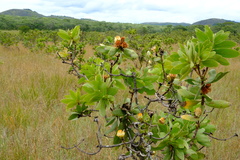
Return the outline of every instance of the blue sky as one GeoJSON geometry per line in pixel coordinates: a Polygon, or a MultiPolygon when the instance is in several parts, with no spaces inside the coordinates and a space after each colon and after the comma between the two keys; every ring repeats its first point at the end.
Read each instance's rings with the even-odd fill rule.
{"type": "Polygon", "coordinates": [[[30,9],[47,16],[52,15],[59,15],[70,16],[76,18],[88,18],[101,21],[114,22],[141,23],[144,22],[182,22],[193,23],[200,20],[211,18],[219,18],[237,21],[240,22],[240,0],[29,0],[7,0],[0,4],[0,12],[10,9],[30,9]]]}

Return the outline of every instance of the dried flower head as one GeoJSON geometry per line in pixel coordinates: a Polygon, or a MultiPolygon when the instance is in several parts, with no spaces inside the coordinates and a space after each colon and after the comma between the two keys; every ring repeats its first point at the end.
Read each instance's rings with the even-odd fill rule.
{"type": "Polygon", "coordinates": [[[208,83],[210,84],[203,85],[201,89],[201,93],[203,94],[207,94],[207,93],[211,92],[211,83],[208,83]]]}
{"type": "Polygon", "coordinates": [[[125,37],[116,36],[114,40],[115,44],[115,48],[116,47],[121,49],[129,47],[128,46],[128,45],[125,41],[125,37]]]}
{"type": "Polygon", "coordinates": [[[202,113],[202,109],[199,107],[195,109],[194,112],[194,113],[196,117],[200,117],[202,113]]]}

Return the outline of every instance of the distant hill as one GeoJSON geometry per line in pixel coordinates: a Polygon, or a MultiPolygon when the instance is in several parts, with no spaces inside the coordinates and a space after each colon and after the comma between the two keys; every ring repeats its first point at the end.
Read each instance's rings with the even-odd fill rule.
{"type": "Polygon", "coordinates": [[[33,11],[29,9],[11,9],[6,11],[0,13],[0,14],[5,15],[21,16],[25,16],[38,17],[43,17],[45,16],[38,13],[35,11],[33,11]]]}
{"type": "Polygon", "coordinates": [[[75,19],[75,18],[67,16],[60,16],[53,15],[49,16],[46,16],[52,18],[66,19],[75,19]]]}
{"type": "Polygon", "coordinates": [[[22,16],[37,17],[49,17],[53,18],[66,19],[75,19],[75,18],[67,16],[59,16],[53,15],[49,16],[45,16],[36,12],[37,11],[33,11],[30,9],[11,9],[0,13],[0,15],[5,15],[18,16],[22,16]]]}
{"type": "Polygon", "coordinates": [[[219,23],[231,22],[235,22],[234,21],[222,19],[214,18],[210,18],[212,19],[209,19],[198,21],[192,24],[193,25],[215,25],[219,23]]]}
{"type": "Polygon", "coordinates": [[[183,26],[198,25],[215,25],[219,23],[232,22],[237,23],[237,22],[229,20],[214,18],[210,18],[212,19],[209,19],[198,21],[192,24],[186,23],[179,23],[163,22],[165,23],[157,22],[145,22],[141,24],[152,25],[159,25],[163,26],[170,25],[175,26],[179,25],[183,26]]]}
{"type": "Polygon", "coordinates": [[[192,24],[186,23],[179,23],[165,22],[145,22],[140,24],[151,25],[159,25],[164,26],[169,25],[176,26],[180,25],[185,26],[189,26],[192,24]]]}

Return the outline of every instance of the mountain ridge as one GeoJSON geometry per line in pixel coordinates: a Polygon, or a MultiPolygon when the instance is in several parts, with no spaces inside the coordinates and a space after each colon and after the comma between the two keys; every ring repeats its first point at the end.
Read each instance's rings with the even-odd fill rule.
{"type": "MultiPolygon", "coordinates": [[[[182,22],[183,23],[165,22],[144,22],[139,24],[150,25],[158,25],[163,26],[170,25],[175,26],[179,25],[183,26],[198,25],[215,25],[219,23],[223,23],[228,22],[239,23],[231,20],[227,20],[218,18],[210,18],[208,19],[202,20],[192,23],[193,24],[182,22]]],[[[10,9],[2,12],[0,12],[0,15],[6,15],[19,16],[23,16],[40,17],[48,17],[64,19],[77,19],[72,17],[66,16],[61,16],[53,15],[47,16],[40,14],[37,12],[30,9],[10,9]]],[[[85,18],[80,18],[83,19],[85,18]]],[[[97,20],[92,20],[95,21],[97,20]]]]}

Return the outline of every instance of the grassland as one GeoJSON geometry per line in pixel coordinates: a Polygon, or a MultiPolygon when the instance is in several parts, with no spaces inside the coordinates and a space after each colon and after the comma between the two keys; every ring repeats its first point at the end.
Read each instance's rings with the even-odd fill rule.
{"type": "MultiPolygon", "coordinates": [[[[90,133],[97,128],[87,119],[83,119],[76,121],[67,121],[69,114],[66,112],[65,107],[60,101],[69,90],[76,88],[77,83],[77,79],[67,73],[68,67],[65,65],[53,55],[40,54],[32,53],[21,46],[18,48],[7,48],[0,46],[0,61],[4,62],[0,67],[0,160],[63,160],[86,159],[115,159],[118,151],[112,150],[104,150],[96,156],[88,156],[75,150],[65,150],[59,146],[72,146],[78,142],[85,136],[85,144],[81,146],[90,152],[95,150],[95,135],[90,133]]],[[[225,68],[219,66],[218,70],[225,71],[231,71],[223,80],[213,85],[211,96],[217,99],[229,100],[233,104],[230,108],[215,110],[210,116],[212,123],[216,125],[218,129],[214,136],[220,138],[224,138],[229,137],[235,133],[240,134],[240,114],[239,110],[240,106],[240,58],[231,60],[231,65],[225,68]]],[[[213,145],[203,151],[207,153],[209,160],[234,160],[240,158],[240,138],[234,138],[225,142],[212,139],[213,145]]]]}

